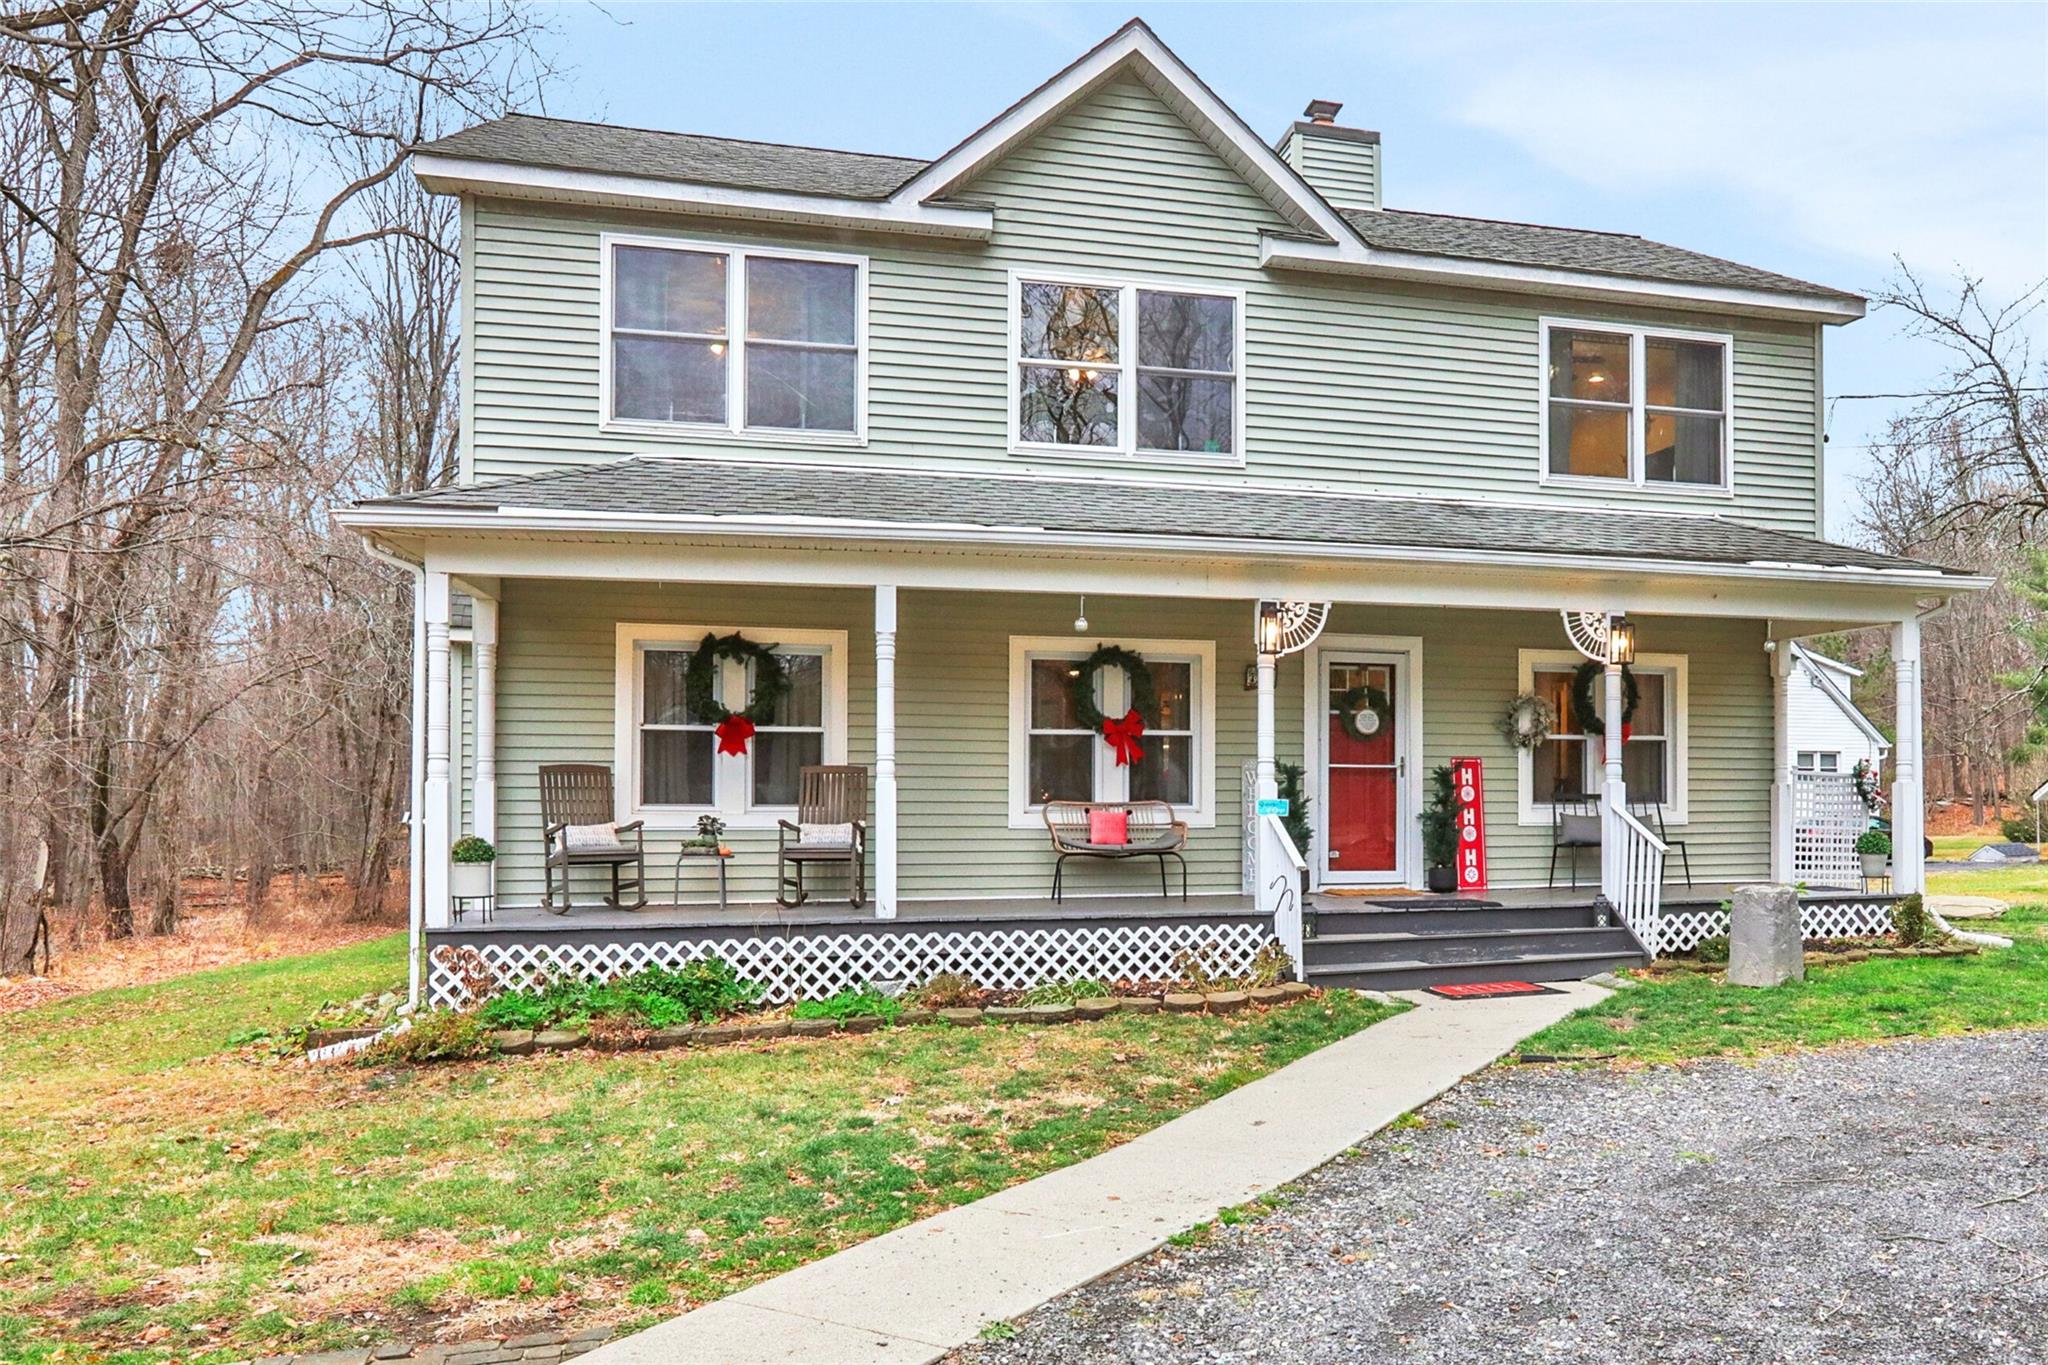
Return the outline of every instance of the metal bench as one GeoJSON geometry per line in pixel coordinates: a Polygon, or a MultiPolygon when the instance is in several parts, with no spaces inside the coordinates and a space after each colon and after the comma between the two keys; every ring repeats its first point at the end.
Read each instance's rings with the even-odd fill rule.
{"type": "Polygon", "coordinates": [[[1048,801],[1042,810],[1056,857],[1052,899],[1062,900],[1064,861],[1073,856],[1117,861],[1148,856],[1158,859],[1162,896],[1169,895],[1165,860],[1170,857],[1180,864],[1182,901],[1187,899],[1187,869],[1183,855],[1189,828],[1184,821],[1175,818],[1171,805],[1162,801],[1138,801],[1125,803],[1048,801]],[[1128,841],[1121,844],[1101,844],[1090,841],[1090,813],[1122,811],[1127,814],[1128,841]]]}

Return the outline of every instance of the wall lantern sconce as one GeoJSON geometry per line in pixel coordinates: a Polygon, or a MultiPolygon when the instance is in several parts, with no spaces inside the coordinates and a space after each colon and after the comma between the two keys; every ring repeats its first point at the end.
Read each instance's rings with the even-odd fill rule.
{"type": "Polygon", "coordinates": [[[1633,665],[1636,658],[1636,625],[1625,614],[1611,617],[1609,625],[1608,652],[1609,661],[1617,665],[1633,665]]]}

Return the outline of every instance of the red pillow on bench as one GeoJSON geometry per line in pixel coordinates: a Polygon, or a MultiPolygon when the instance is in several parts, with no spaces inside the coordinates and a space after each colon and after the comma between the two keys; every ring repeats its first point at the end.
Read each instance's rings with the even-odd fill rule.
{"type": "Polygon", "coordinates": [[[1088,814],[1090,843],[1107,846],[1120,846],[1129,844],[1128,818],[1130,812],[1122,810],[1090,810],[1088,814]]]}

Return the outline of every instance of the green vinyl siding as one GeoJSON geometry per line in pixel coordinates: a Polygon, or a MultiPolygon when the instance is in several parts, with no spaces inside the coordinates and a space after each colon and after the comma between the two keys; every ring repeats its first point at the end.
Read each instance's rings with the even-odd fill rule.
{"type": "MultiPolygon", "coordinates": [[[[1064,596],[904,590],[898,605],[899,894],[906,900],[976,896],[1037,897],[1049,894],[1052,862],[1043,830],[1009,828],[1009,660],[1011,636],[1071,637],[1079,649],[1123,638],[1215,641],[1215,824],[1192,831],[1188,859],[1193,891],[1236,892],[1240,881],[1241,768],[1254,752],[1255,695],[1242,686],[1249,653],[1248,603],[1090,597],[1086,635],[1071,631],[1075,602],[1064,596]]],[[[873,595],[859,590],[608,583],[600,595],[587,584],[549,580],[505,580],[499,677],[499,891],[508,904],[536,904],[541,891],[537,768],[545,762],[613,761],[616,623],[693,622],[742,627],[754,638],[773,641],[776,628],[845,630],[848,638],[848,760],[873,764],[873,595]]],[[[1558,619],[1551,613],[1341,607],[1329,626],[1330,634],[1418,636],[1423,640],[1423,748],[1426,767],[1471,754],[1485,762],[1490,863],[1496,886],[1544,884],[1550,844],[1549,826],[1518,824],[1515,756],[1496,725],[1518,686],[1518,650],[1559,647],[1558,619]]],[[[1772,711],[1762,623],[1713,619],[1643,618],[1641,651],[1685,654],[1689,660],[1690,820],[1670,833],[1687,842],[1698,881],[1759,877],[1767,866],[1772,711]]],[[[727,836],[740,854],[731,869],[734,899],[758,904],[773,897],[775,831],[735,828],[727,836]]],[[[1283,763],[1302,760],[1305,681],[1299,656],[1281,661],[1276,750],[1283,763]]],[[[1069,863],[1071,890],[1081,893],[1157,892],[1150,865],[1069,863]]],[[[678,830],[648,833],[651,899],[670,899],[678,830]]],[[[709,867],[692,862],[685,871],[684,900],[706,901],[714,884],[709,867]]],[[[820,897],[844,896],[843,876],[828,872],[817,880],[820,897]]],[[[579,874],[578,893],[595,903],[598,875],[579,874]]],[[[1580,879],[1598,881],[1590,862],[1580,879]]]]}
{"type": "Polygon", "coordinates": [[[932,469],[1084,472],[1104,464],[1008,453],[1009,285],[1012,270],[1087,272],[1245,290],[1245,469],[1190,471],[1171,466],[1107,467],[1117,476],[1283,483],[1333,489],[1715,512],[1811,532],[1817,526],[1817,341],[1811,326],[1657,309],[1411,286],[1261,269],[1260,232],[1290,226],[1139,81],[1115,79],[961,190],[996,207],[992,242],[921,242],[875,235],[750,231],[729,222],[483,201],[470,213],[470,403],[471,476],[485,480],[649,451],[839,463],[851,460],[932,469]],[[609,231],[861,253],[869,259],[868,438],[864,446],[601,430],[598,383],[600,234],[609,231]],[[1726,332],[1734,336],[1735,495],[1539,485],[1539,319],[1547,315],[1726,332]]]}

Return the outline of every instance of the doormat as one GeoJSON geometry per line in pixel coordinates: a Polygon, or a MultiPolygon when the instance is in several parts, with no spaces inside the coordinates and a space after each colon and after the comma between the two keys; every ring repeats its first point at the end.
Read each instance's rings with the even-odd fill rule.
{"type": "Polygon", "coordinates": [[[1520,981],[1499,981],[1437,985],[1426,988],[1427,993],[1451,1000],[1464,1000],[1565,993],[1557,988],[1520,981]]]}

